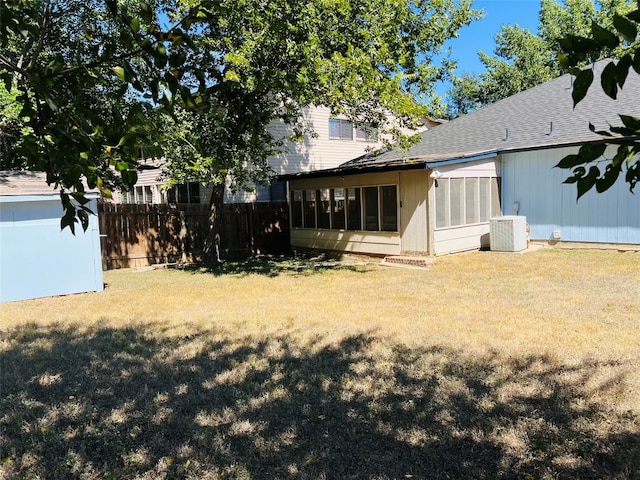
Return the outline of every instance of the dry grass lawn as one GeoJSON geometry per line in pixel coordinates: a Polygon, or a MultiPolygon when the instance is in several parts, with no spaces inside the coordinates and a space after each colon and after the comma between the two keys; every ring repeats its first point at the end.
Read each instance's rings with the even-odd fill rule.
{"type": "Polygon", "coordinates": [[[312,479],[471,479],[640,478],[640,253],[545,250],[518,255],[481,252],[443,257],[426,270],[383,267],[373,263],[340,263],[331,261],[258,259],[226,264],[218,270],[126,270],[105,272],[105,292],[0,304],[0,479],[154,479],[158,478],[229,479],[297,478],[312,479]]]}

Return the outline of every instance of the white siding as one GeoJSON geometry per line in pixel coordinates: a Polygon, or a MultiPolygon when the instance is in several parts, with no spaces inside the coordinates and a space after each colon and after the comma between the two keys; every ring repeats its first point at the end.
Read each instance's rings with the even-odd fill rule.
{"type": "Polygon", "coordinates": [[[437,166],[433,168],[443,174],[442,178],[453,178],[476,177],[492,177],[501,176],[500,164],[496,156],[495,158],[473,162],[446,165],[441,167],[437,166]]]}
{"type": "Polygon", "coordinates": [[[573,147],[509,154],[503,155],[503,214],[512,214],[514,201],[519,203],[519,214],[525,216],[531,228],[530,238],[537,240],[552,240],[553,231],[560,231],[562,241],[606,243],[640,244],[640,212],[637,193],[633,196],[624,180],[624,170],[614,187],[599,195],[594,189],[586,194],[576,202],[577,192],[575,184],[563,184],[564,180],[570,175],[570,171],[553,168],[564,156],[578,152],[577,147],[573,147]]]}
{"type": "Polygon", "coordinates": [[[434,251],[435,255],[441,255],[465,251],[474,250],[489,246],[489,223],[473,225],[453,227],[434,231],[434,251]]]}

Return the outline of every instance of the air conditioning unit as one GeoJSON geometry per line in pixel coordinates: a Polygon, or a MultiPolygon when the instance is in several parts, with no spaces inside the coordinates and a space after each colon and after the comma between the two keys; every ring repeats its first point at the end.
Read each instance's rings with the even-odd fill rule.
{"type": "Polygon", "coordinates": [[[494,217],[490,219],[490,248],[492,251],[513,252],[517,252],[526,249],[526,216],[508,216],[494,217]]]}

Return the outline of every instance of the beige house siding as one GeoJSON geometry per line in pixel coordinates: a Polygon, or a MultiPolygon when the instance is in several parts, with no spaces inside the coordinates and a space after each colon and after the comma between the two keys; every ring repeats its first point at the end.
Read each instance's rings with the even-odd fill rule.
{"type": "Polygon", "coordinates": [[[414,253],[423,254],[429,253],[429,231],[428,194],[432,181],[429,177],[429,170],[412,170],[400,172],[400,198],[401,206],[400,227],[402,234],[402,252],[408,254],[414,253]]]}
{"type": "Polygon", "coordinates": [[[400,238],[400,234],[396,232],[376,232],[325,230],[301,229],[291,229],[291,246],[294,248],[304,248],[324,250],[329,250],[371,254],[378,255],[398,255],[401,253],[400,238]]]}

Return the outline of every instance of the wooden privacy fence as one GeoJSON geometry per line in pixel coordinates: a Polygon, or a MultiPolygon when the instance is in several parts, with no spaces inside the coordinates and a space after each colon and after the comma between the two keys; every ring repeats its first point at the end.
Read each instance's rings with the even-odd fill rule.
{"type": "MultiPolygon", "coordinates": [[[[103,270],[167,263],[196,261],[202,259],[204,244],[209,226],[208,219],[209,209],[207,205],[191,204],[168,205],[164,204],[115,204],[103,202],[98,205],[98,214],[101,238],[103,270]]],[[[289,250],[288,208],[286,203],[225,204],[219,216],[222,258],[268,253],[283,253],[289,250]]]]}

